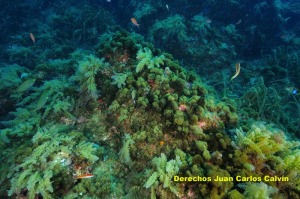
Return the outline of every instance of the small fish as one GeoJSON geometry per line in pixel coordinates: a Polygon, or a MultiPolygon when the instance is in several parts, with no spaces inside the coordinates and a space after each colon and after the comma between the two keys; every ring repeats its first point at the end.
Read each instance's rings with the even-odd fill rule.
{"type": "Polygon", "coordinates": [[[167,3],[166,6],[166,8],[169,12],[169,7],[167,3]]]}
{"type": "Polygon", "coordinates": [[[34,35],[35,34],[31,33],[29,34],[31,39],[34,44],[35,44],[36,40],[34,35]]]}
{"type": "Polygon", "coordinates": [[[294,95],[299,95],[300,94],[298,89],[294,87],[286,87],[285,90],[290,93],[294,95]]]}
{"type": "Polygon", "coordinates": [[[50,95],[48,90],[45,90],[40,97],[36,105],[36,110],[39,110],[40,109],[46,104],[49,97],[49,95],[50,95]]]}
{"type": "Polygon", "coordinates": [[[17,87],[16,92],[18,93],[23,92],[27,90],[31,87],[32,87],[36,80],[37,79],[29,79],[25,81],[21,84],[21,85],[17,87]]]}
{"type": "Polygon", "coordinates": [[[91,178],[95,175],[91,174],[87,173],[88,174],[84,174],[77,176],[76,175],[76,179],[82,179],[91,178]]]}
{"type": "Polygon", "coordinates": [[[137,25],[138,29],[140,24],[138,24],[136,19],[135,18],[131,18],[131,21],[136,27],[137,25]]]}
{"type": "Polygon", "coordinates": [[[282,19],[286,22],[292,17],[286,17],[288,18],[286,18],[282,19]]]}
{"type": "Polygon", "coordinates": [[[205,19],[207,20],[205,20],[207,24],[211,24],[212,22],[212,20],[208,18],[205,19]]]}
{"type": "Polygon", "coordinates": [[[232,80],[238,76],[240,72],[240,63],[238,63],[240,62],[236,63],[236,72],[232,78],[230,79],[232,80]]]}
{"type": "Polygon", "coordinates": [[[242,19],[239,19],[236,23],[236,25],[239,25],[242,21],[242,19]]]}

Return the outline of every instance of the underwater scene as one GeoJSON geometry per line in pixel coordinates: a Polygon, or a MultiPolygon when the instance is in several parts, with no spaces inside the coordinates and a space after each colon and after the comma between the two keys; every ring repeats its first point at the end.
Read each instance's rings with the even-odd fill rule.
{"type": "Polygon", "coordinates": [[[300,199],[300,0],[91,0],[1,0],[0,58],[0,198],[35,199],[237,199],[300,199]]]}

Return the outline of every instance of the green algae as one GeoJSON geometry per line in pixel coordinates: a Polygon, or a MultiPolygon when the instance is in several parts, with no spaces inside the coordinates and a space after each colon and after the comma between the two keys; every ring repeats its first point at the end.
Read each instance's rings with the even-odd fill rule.
{"type": "Polygon", "coordinates": [[[148,69],[152,69],[156,67],[160,67],[160,65],[164,65],[165,56],[163,55],[158,56],[154,56],[149,48],[145,48],[143,49],[141,48],[137,53],[136,59],[140,61],[139,62],[136,67],[136,71],[137,73],[143,70],[143,69],[146,65],[148,69]]]}

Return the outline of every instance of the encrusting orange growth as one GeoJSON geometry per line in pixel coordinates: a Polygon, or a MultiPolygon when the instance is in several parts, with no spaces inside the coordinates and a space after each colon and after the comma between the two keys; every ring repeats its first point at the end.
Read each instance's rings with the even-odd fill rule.
{"type": "Polygon", "coordinates": [[[166,143],[163,141],[161,141],[159,142],[160,146],[162,146],[166,143]]]}

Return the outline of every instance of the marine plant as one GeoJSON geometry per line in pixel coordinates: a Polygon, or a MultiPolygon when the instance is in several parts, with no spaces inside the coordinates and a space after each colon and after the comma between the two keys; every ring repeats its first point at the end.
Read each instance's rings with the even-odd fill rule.
{"type": "MultiPolygon", "coordinates": [[[[67,45],[73,47],[74,44],[79,43],[83,46],[87,46],[94,45],[95,42],[97,42],[97,36],[102,33],[106,31],[107,24],[114,24],[114,17],[105,9],[101,6],[94,6],[83,2],[74,4],[74,2],[67,2],[60,6],[56,5],[53,14],[47,15],[47,21],[51,24],[51,28],[56,29],[56,34],[57,38],[64,38],[72,41],[67,45]]],[[[60,43],[56,41],[55,43],[60,43]]]]}
{"type": "Polygon", "coordinates": [[[282,84],[276,85],[275,83],[269,86],[265,85],[264,79],[261,76],[254,85],[247,90],[240,100],[239,106],[244,108],[240,111],[240,115],[242,115],[246,120],[242,120],[243,123],[247,123],[247,118],[253,118],[259,120],[266,120],[275,124],[279,127],[293,133],[298,134],[300,112],[299,103],[297,99],[293,96],[289,95],[288,91],[282,90],[282,84]]]}
{"type": "Polygon", "coordinates": [[[149,38],[153,43],[157,43],[164,44],[166,50],[168,50],[172,51],[172,53],[178,54],[180,53],[178,45],[182,46],[183,47],[187,41],[188,39],[187,32],[187,27],[186,25],[184,16],[182,16],[178,14],[172,16],[170,16],[165,19],[161,20],[157,20],[152,26],[149,31],[149,38]],[[177,46],[176,48],[175,46],[175,42],[177,46]],[[176,51],[174,50],[177,49],[176,51]]]}
{"type": "Polygon", "coordinates": [[[207,23],[209,19],[203,15],[201,14],[197,15],[195,15],[192,20],[191,24],[193,28],[194,31],[201,34],[199,35],[204,39],[206,35],[207,35],[211,28],[210,25],[210,23],[207,23]]]}
{"type": "MultiPolygon", "coordinates": [[[[265,124],[262,122],[257,122],[252,125],[248,132],[245,132],[241,130],[237,130],[233,144],[234,149],[234,154],[233,158],[235,166],[245,168],[236,174],[238,175],[255,176],[263,178],[264,179],[265,175],[276,176],[285,176],[289,177],[288,182],[280,182],[285,183],[285,187],[294,187],[295,193],[299,191],[299,186],[300,182],[296,173],[299,168],[298,164],[300,160],[300,155],[299,151],[300,141],[289,141],[283,131],[270,125],[265,124]]],[[[276,188],[276,180],[267,180],[266,184],[276,188]]],[[[277,187],[284,194],[286,190],[280,186],[277,187]]],[[[249,192],[245,192],[246,196],[250,194],[249,192]]],[[[292,190],[289,194],[293,195],[292,190]]]]}
{"type": "Polygon", "coordinates": [[[136,142],[134,142],[129,134],[125,134],[124,141],[123,140],[123,145],[119,153],[120,155],[120,161],[128,165],[132,164],[132,161],[130,155],[130,147],[136,142]]]}
{"type": "Polygon", "coordinates": [[[258,183],[250,183],[244,186],[245,190],[244,197],[247,198],[251,199],[260,198],[270,198],[279,191],[277,189],[270,186],[262,182],[258,183]]]}
{"type": "MultiPolygon", "coordinates": [[[[92,154],[97,150],[92,147],[92,143],[86,143],[83,141],[80,142],[80,133],[75,132],[63,133],[66,129],[64,126],[59,127],[55,126],[49,127],[44,126],[37,131],[32,140],[32,143],[34,147],[29,155],[13,170],[9,174],[11,177],[11,187],[9,193],[10,197],[14,194],[20,195],[25,189],[29,198],[34,198],[39,195],[45,198],[52,198],[51,194],[54,189],[59,189],[56,187],[63,182],[65,184],[72,183],[72,176],[67,174],[71,172],[76,172],[72,164],[73,163],[78,164],[85,161],[87,165],[92,164],[100,158],[92,154]]],[[[89,172],[88,168],[86,168],[85,172],[89,172]]],[[[68,190],[68,187],[64,188],[68,190]]]]}
{"type": "Polygon", "coordinates": [[[113,79],[112,85],[117,85],[118,88],[122,88],[121,87],[126,85],[126,80],[129,74],[127,73],[114,73],[111,78],[113,79]]]}
{"type": "Polygon", "coordinates": [[[133,14],[137,20],[139,20],[144,17],[146,17],[152,14],[157,12],[157,11],[153,5],[149,3],[139,3],[137,6],[137,7],[134,13],[133,14]]]}
{"type": "Polygon", "coordinates": [[[80,88],[82,94],[86,97],[90,98],[94,100],[98,97],[98,93],[95,82],[95,76],[102,66],[103,68],[108,66],[108,64],[104,62],[104,59],[100,59],[92,55],[91,55],[84,57],[84,60],[79,62],[78,65],[79,69],[78,70],[78,78],[80,82],[81,87],[80,88]]]}
{"type": "Polygon", "coordinates": [[[137,56],[136,57],[139,62],[136,67],[136,71],[137,73],[143,70],[144,67],[147,66],[149,70],[155,67],[160,67],[160,65],[164,65],[165,56],[163,55],[153,57],[151,50],[148,48],[141,49],[137,52],[137,56]]]}
{"type": "Polygon", "coordinates": [[[153,165],[155,165],[155,170],[148,179],[144,185],[145,188],[150,188],[151,186],[151,199],[156,198],[155,196],[155,192],[158,186],[162,186],[164,188],[170,189],[170,191],[174,193],[177,196],[179,196],[178,190],[177,192],[178,186],[176,189],[176,185],[173,181],[172,183],[172,178],[179,173],[180,168],[182,164],[181,160],[180,160],[179,156],[176,156],[176,158],[172,160],[167,161],[167,159],[166,155],[162,153],[160,157],[157,157],[152,160],[153,165]]]}

